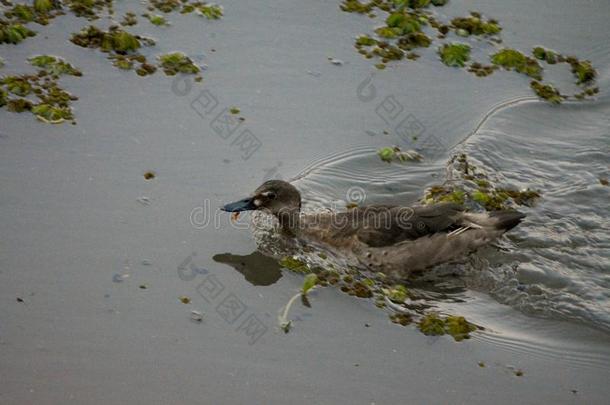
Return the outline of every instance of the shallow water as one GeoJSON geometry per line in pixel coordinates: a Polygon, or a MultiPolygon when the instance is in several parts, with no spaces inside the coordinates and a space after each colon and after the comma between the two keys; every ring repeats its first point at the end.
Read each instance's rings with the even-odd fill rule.
{"type": "MultiPolygon", "coordinates": [[[[68,44],[68,35],[89,23],[83,19],[62,16],[17,47],[0,45],[4,75],[27,70],[26,57],[47,52],[64,57],[85,72],[85,77],[61,80],[67,89],[80,97],[75,106],[78,125],[47,126],[24,114],[0,113],[0,403],[62,403],[71,400],[105,403],[144,402],[277,403],[510,403],[604,403],[610,394],[607,379],[610,356],[610,225],[608,217],[609,188],[600,185],[598,178],[609,175],[610,137],[610,38],[605,27],[610,5],[601,0],[582,5],[571,1],[453,1],[439,12],[452,16],[476,9],[501,20],[505,45],[525,50],[539,44],[592,61],[599,72],[600,97],[594,101],[555,107],[533,100],[526,79],[504,71],[483,79],[441,65],[431,48],[416,62],[397,63],[380,72],[353,50],[353,38],[372,29],[379,22],[339,11],[337,2],[256,0],[224,3],[225,18],[211,23],[192,16],[170,15],[171,28],[155,28],[142,19],[133,31],[159,40],[151,55],[180,49],[207,66],[202,84],[182,93],[175,90],[176,81],[159,74],[145,78],[113,68],[101,53],[68,44]],[[256,251],[250,231],[233,227],[225,214],[204,228],[192,223],[193,212],[240,198],[270,177],[291,179],[302,192],[307,208],[343,207],[346,202],[411,204],[420,200],[425,187],[445,181],[449,156],[463,151],[503,184],[540,189],[543,199],[526,211],[528,218],[496,246],[481,251],[462,264],[440,269],[416,287],[429,298],[424,302],[445,313],[462,315],[485,328],[464,342],[424,336],[413,327],[397,327],[369,300],[353,299],[330,287],[311,294],[312,308],[294,308],[294,330],[287,335],[277,329],[277,313],[300,286],[303,277],[280,270],[256,251]],[[210,128],[210,117],[202,117],[192,106],[202,88],[211,91],[222,107],[238,106],[262,146],[249,160],[210,128]],[[230,324],[217,309],[226,296],[237,297],[268,329],[253,345],[240,327],[243,317],[230,324]],[[392,145],[419,148],[425,159],[422,163],[386,164],[375,155],[376,149],[392,145]],[[380,104],[396,101],[419,135],[417,143],[395,131],[397,122],[383,115],[380,104]],[[199,287],[211,274],[225,288],[216,300],[199,287]],[[202,323],[190,320],[191,309],[205,313],[202,323]],[[146,170],[157,172],[154,181],[142,179],[146,170]],[[328,56],[343,60],[341,67],[329,63],[328,56]],[[178,301],[181,295],[193,298],[189,306],[178,301]]],[[[140,6],[136,0],[117,4],[117,15],[140,6]]]]}

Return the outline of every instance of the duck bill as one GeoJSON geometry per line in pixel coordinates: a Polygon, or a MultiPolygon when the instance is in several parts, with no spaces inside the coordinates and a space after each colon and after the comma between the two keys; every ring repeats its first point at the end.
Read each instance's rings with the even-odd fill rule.
{"type": "Polygon", "coordinates": [[[246,198],[241,200],[224,205],[221,210],[228,212],[240,212],[245,211],[256,210],[257,206],[254,203],[254,198],[246,198]]]}

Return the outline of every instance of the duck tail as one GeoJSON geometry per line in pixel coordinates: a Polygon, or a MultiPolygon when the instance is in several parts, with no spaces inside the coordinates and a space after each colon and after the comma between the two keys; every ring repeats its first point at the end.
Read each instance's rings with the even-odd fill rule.
{"type": "Polygon", "coordinates": [[[512,210],[505,210],[501,211],[494,211],[489,213],[490,219],[494,220],[494,227],[505,232],[512,229],[518,225],[526,215],[518,211],[512,210]]]}
{"type": "Polygon", "coordinates": [[[494,211],[486,213],[464,213],[463,218],[463,224],[475,228],[490,228],[505,232],[517,226],[526,215],[516,210],[503,210],[501,211],[494,211]]]}

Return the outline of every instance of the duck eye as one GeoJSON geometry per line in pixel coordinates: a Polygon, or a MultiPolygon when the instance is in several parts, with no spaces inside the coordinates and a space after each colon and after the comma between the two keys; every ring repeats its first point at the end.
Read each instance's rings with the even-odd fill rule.
{"type": "Polygon", "coordinates": [[[261,194],[263,195],[263,196],[269,199],[274,199],[278,196],[273,192],[269,191],[261,194]]]}

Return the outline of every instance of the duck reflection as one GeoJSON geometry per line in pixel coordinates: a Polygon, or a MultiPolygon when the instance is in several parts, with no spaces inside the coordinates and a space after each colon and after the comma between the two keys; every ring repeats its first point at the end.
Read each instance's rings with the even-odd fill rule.
{"type": "Polygon", "coordinates": [[[232,267],[240,273],[244,275],[245,279],[253,285],[266,286],[273,284],[279,280],[282,276],[280,265],[273,259],[264,255],[257,251],[247,255],[236,255],[229,253],[217,254],[213,256],[213,260],[219,263],[227,264],[232,267]]]}

